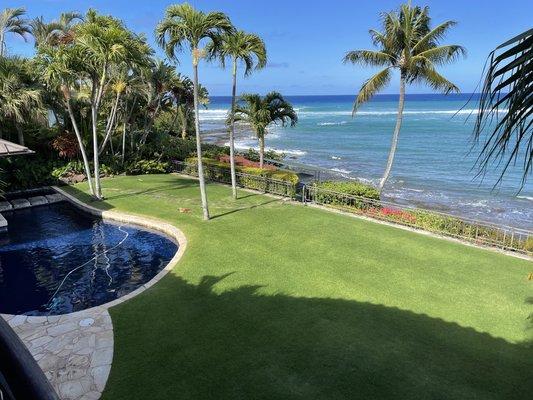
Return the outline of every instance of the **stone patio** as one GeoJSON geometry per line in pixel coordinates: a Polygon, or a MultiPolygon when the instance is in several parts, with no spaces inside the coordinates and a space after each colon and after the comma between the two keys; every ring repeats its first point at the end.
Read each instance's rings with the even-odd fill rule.
{"type": "Polygon", "coordinates": [[[65,400],[94,400],[99,399],[106,383],[111,367],[113,356],[113,330],[111,318],[106,308],[102,307],[95,307],[90,309],[60,316],[36,317],[20,315],[2,315],[22,340],[38,363],[60,397],[65,400]]]}

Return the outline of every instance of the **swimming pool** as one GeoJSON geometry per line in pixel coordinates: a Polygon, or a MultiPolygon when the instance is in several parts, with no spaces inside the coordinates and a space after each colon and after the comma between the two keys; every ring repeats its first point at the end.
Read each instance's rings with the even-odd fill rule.
{"type": "Polygon", "coordinates": [[[129,293],[150,280],[167,265],[178,249],[177,244],[160,234],[132,226],[111,223],[85,213],[66,201],[54,204],[5,213],[9,228],[8,232],[0,235],[0,313],[35,315],[57,315],[81,310],[106,303],[129,293]]]}

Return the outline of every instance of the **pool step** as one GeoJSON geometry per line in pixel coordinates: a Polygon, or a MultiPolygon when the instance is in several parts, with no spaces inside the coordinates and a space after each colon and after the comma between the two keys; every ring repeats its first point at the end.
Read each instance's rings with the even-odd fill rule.
{"type": "MultiPolygon", "coordinates": [[[[62,194],[58,193],[51,194],[33,196],[26,198],[19,198],[6,201],[0,201],[0,212],[11,212],[9,211],[24,209],[42,205],[53,204],[65,200],[65,198],[62,194]]],[[[0,213],[0,232],[6,232],[8,223],[6,219],[0,213]]]]}
{"type": "Polygon", "coordinates": [[[7,231],[7,226],[8,224],[6,219],[0,214],[0,232],[4,232],[7,231]]]}

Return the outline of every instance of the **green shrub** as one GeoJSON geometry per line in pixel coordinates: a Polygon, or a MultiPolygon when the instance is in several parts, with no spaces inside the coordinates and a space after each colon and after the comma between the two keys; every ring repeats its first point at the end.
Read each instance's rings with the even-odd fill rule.
{"type": "Polygon", "coordinates": [[[170,172],[171,169],[170,164],[171,163],[154,160],[139,160],[127,165],[126,170],[126,174],[130,175],[153,174],[157,174],[170,172]]]}
{"type": "Polygon", "coordinates": [[[325,181],[314,183],[311,189],[313,192],[315,201],[320,204],[327,204],[339,207],[345,207],[363,211],[375,207],[372,203],[361,198],[373,200],[380,200],[379,192],[374,188],[368,185],[353,181],[325,181]]]}
{"type": "Polygon", "coordinates": [[[47,159],[34,155],[36,156],[21,156],[2,160],[0,167],[3,171],[1,179],[5,184],[5,191],[7,192],[38,187],[43,186],[57,184],[57,179],[51,174],[54,169],[65,164],[65,160],[47,159]]]}
{"type": "MultiPolygon", "coordinates": [[[[291,197],[295,195],[296,189],[299,179],[297,175],[291,171],[279,170],[269,170],[251,167],[247,167],[237,166],[236,171],[243,174],[237,176],[238,184],[247,188],[291,197]]],[[[230,167],[227,163],[223,163],[217,160],[206,158],[203,159],[204,171],[204,176],[208,179],[214,181],[227,183],[231,183],[230,167]]],[[[186,161],[186,166],[183,172],[192,175],[197,175],[197,158],[188,158],[186,161]]]]}
{"type": "Polygon", "coordinates": [[[378,200],[380,199],[379,191],[372,186],[364,184],[359,182],[353,181],[326,181],[322,182],[316,183],[313,185],[319,189],[321,189],[336,192],[353,196],[357,196],[364,197],[369,199],[378,200]]]}
{"type": "Polygon", "coordinates": [[[79,161],[71,161],[66,164],[62,166],[54,168],[51,172],[52,176],[57,179],[61,178],[70,174],[83,174],[85,173],[84,169],[83,162],[79,161]]]}

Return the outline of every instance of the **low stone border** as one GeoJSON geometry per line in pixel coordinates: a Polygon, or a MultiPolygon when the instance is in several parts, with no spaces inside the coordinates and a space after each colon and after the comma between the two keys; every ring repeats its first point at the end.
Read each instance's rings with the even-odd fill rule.
{"type": "Polygon", "coordinates": [[[108,303],[73,313],[55,316],[2,315],[26,345],[62,400],[95,400],[99,399],[105,387],[111,368],[113,357],[113,325],[108,309],[124,302],[141,293],[162,279],[179,261],[186,249],[187,241],[183,233],[172,225],[162,221],[113,211],[103,211],[84,203],[60,188],[52,187],[72,204],[86,212],[106,220],[136,225],[163,233],[175,241],[179,247],[177,252],[164,269],[148,282],[130,293],[108,303]]]}

